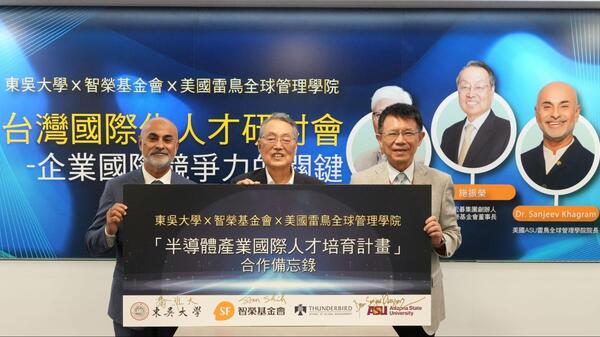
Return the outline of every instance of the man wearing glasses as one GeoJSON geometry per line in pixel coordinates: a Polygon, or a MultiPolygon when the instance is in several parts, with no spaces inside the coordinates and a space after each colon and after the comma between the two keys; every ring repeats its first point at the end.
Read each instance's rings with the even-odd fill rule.
{"type": "MultiPolygon", "coordinates": [[[[412,104],[412,100],[410,94],[400,87],[396,86],[384,86],[375,91],[371,99],[371,118],[372,120],[374,133],[378,134],[377,127],[380,114],[386,107],[396,103],[412,104]]],[[[378,145],[377,147],[370,150],[362,154],[354,161],[354,165],[356,172],[359,172],[373,166],[386,160],[385,156],[380,149],[378,145]]]]}
{"type": "Polygon", "coordinates": [[[293,171],[292,164],[297,148],[297,141],[299,133],[295,122],[286,113],[274,113],[272,116],[265,120],[260,127],[259,138],[257,145],[263,161],[266,167],[233,178],[231,182],[237,184],[322,184],[321,181],[313,177],[293,171]]]}
{"type": "Polygon", "coordinates": [[[431,238],[431,274],[432,280],[431,301],[431,326],[393,326],[397,333],[401,336],[423,336],[434,335],[440,323],[445,317],[444,299],[442,283],[442,273],[440,268],[439,257],[451,257],[460,245],[462,240],[460,229],[458,225],[453,197],[453,186],[451,177],[447,174],[419,163],[415,163],[414,158],[417,149],[424,137],[422,117],[420,113],[414,106],[400,103],[387,107],[382,113],[378,122],[378,140],[387,160],[364,171],[354,174],[351,179],[351,184],[420,184],[431,185],[432,191],[431,216],[423,221],[423,231],[431,238]]]}
{"type": "Polygon", "coordinates": [[[492,69],[482,61],[470,61],[460,72],[456,81],[458,90],[459,102],[462,111],[466,114],[466,118],[452,125],[445,130],[442,137],[441,148],[445,155],[451,160],[461,166],[472,168],[483,167],[490,164],[500,157],[508,145],[510,136],[510,124],[508,120],[496,116],[491,108],[495,90],[495,76],[492,69]]]}

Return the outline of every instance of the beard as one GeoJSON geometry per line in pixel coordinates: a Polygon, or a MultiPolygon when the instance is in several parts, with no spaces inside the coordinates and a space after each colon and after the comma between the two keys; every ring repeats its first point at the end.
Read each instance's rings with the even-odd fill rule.
{"type": "Polygon", "coordinates": [[[150,166],[159,171],[166,169],[170,166],[172,160],[173,159],[168,156],[162,155],[151,155],[146,158],[143,159],[150,165],[150,166]]]}

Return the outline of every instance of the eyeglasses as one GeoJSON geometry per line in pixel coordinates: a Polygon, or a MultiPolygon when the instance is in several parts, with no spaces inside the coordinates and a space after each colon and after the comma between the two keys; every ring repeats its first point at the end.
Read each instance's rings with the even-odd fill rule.
{"type": "Polygon", "coordinates": [[[293,137],[289,135],[275,136],[277,135],[268,135],[260,137],[262,138],[265,143],[270,144],[275,144],[279,141],[284,145],[289,145],[295,142],[296,142],[296,138],[293,137]]]}
{"type": "Polygon", "coordinates": [[[487,84],[485,85],[477,85],[473,87],[469,85],[459,85],[458,87],[458,91],[462,93],[472,92],[471,91],[472,89],[474,93],[480,94],[482,93],[489,88],[489,85],[487,84]]]}
{"type": "Polygon", "coordinates": [[[408,129],[407,130],[397,131],[393,131],[385,132],[381,133],[382,138],[387,141],[392,141],[396,140],[401,134],[403,138],[407,140],[411,140],[415,139],[420,132],[416,130],[408,129]]]}

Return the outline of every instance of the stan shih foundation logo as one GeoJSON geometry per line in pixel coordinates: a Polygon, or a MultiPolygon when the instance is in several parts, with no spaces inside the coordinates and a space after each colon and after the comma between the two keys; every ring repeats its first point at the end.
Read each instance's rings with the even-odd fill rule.
{"type": "Polygon", "coordinates": [[[149,313],[149,308],[145,303],[141,302],[136,302],[131,306],[130,310],[130,314],[132,318],[138,321],[140,321],[144,320],[148,317],[149,313]]]}
{"type": "Polygon", "coordinates": [[[228,320],[233,317],[233,316],[235,312],[235,307],[231,302],[227,301],[223,301],[218,304],[213,312],[214,316],[215,316],[215,320],[219,321],[223,321],[228,320]]]}

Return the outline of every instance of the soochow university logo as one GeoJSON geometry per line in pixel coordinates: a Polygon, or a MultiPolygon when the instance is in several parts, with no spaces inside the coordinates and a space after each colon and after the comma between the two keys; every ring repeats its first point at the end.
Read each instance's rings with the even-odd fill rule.
{"type": "Polygon", "coordinates": [[[144,320],[148,317],[149,313],[149,308],[145,303],[141,302],[136,302],[131,306],[130,310],[130,314],[132,318],[138,321],[140,321],[144,320]]]}

